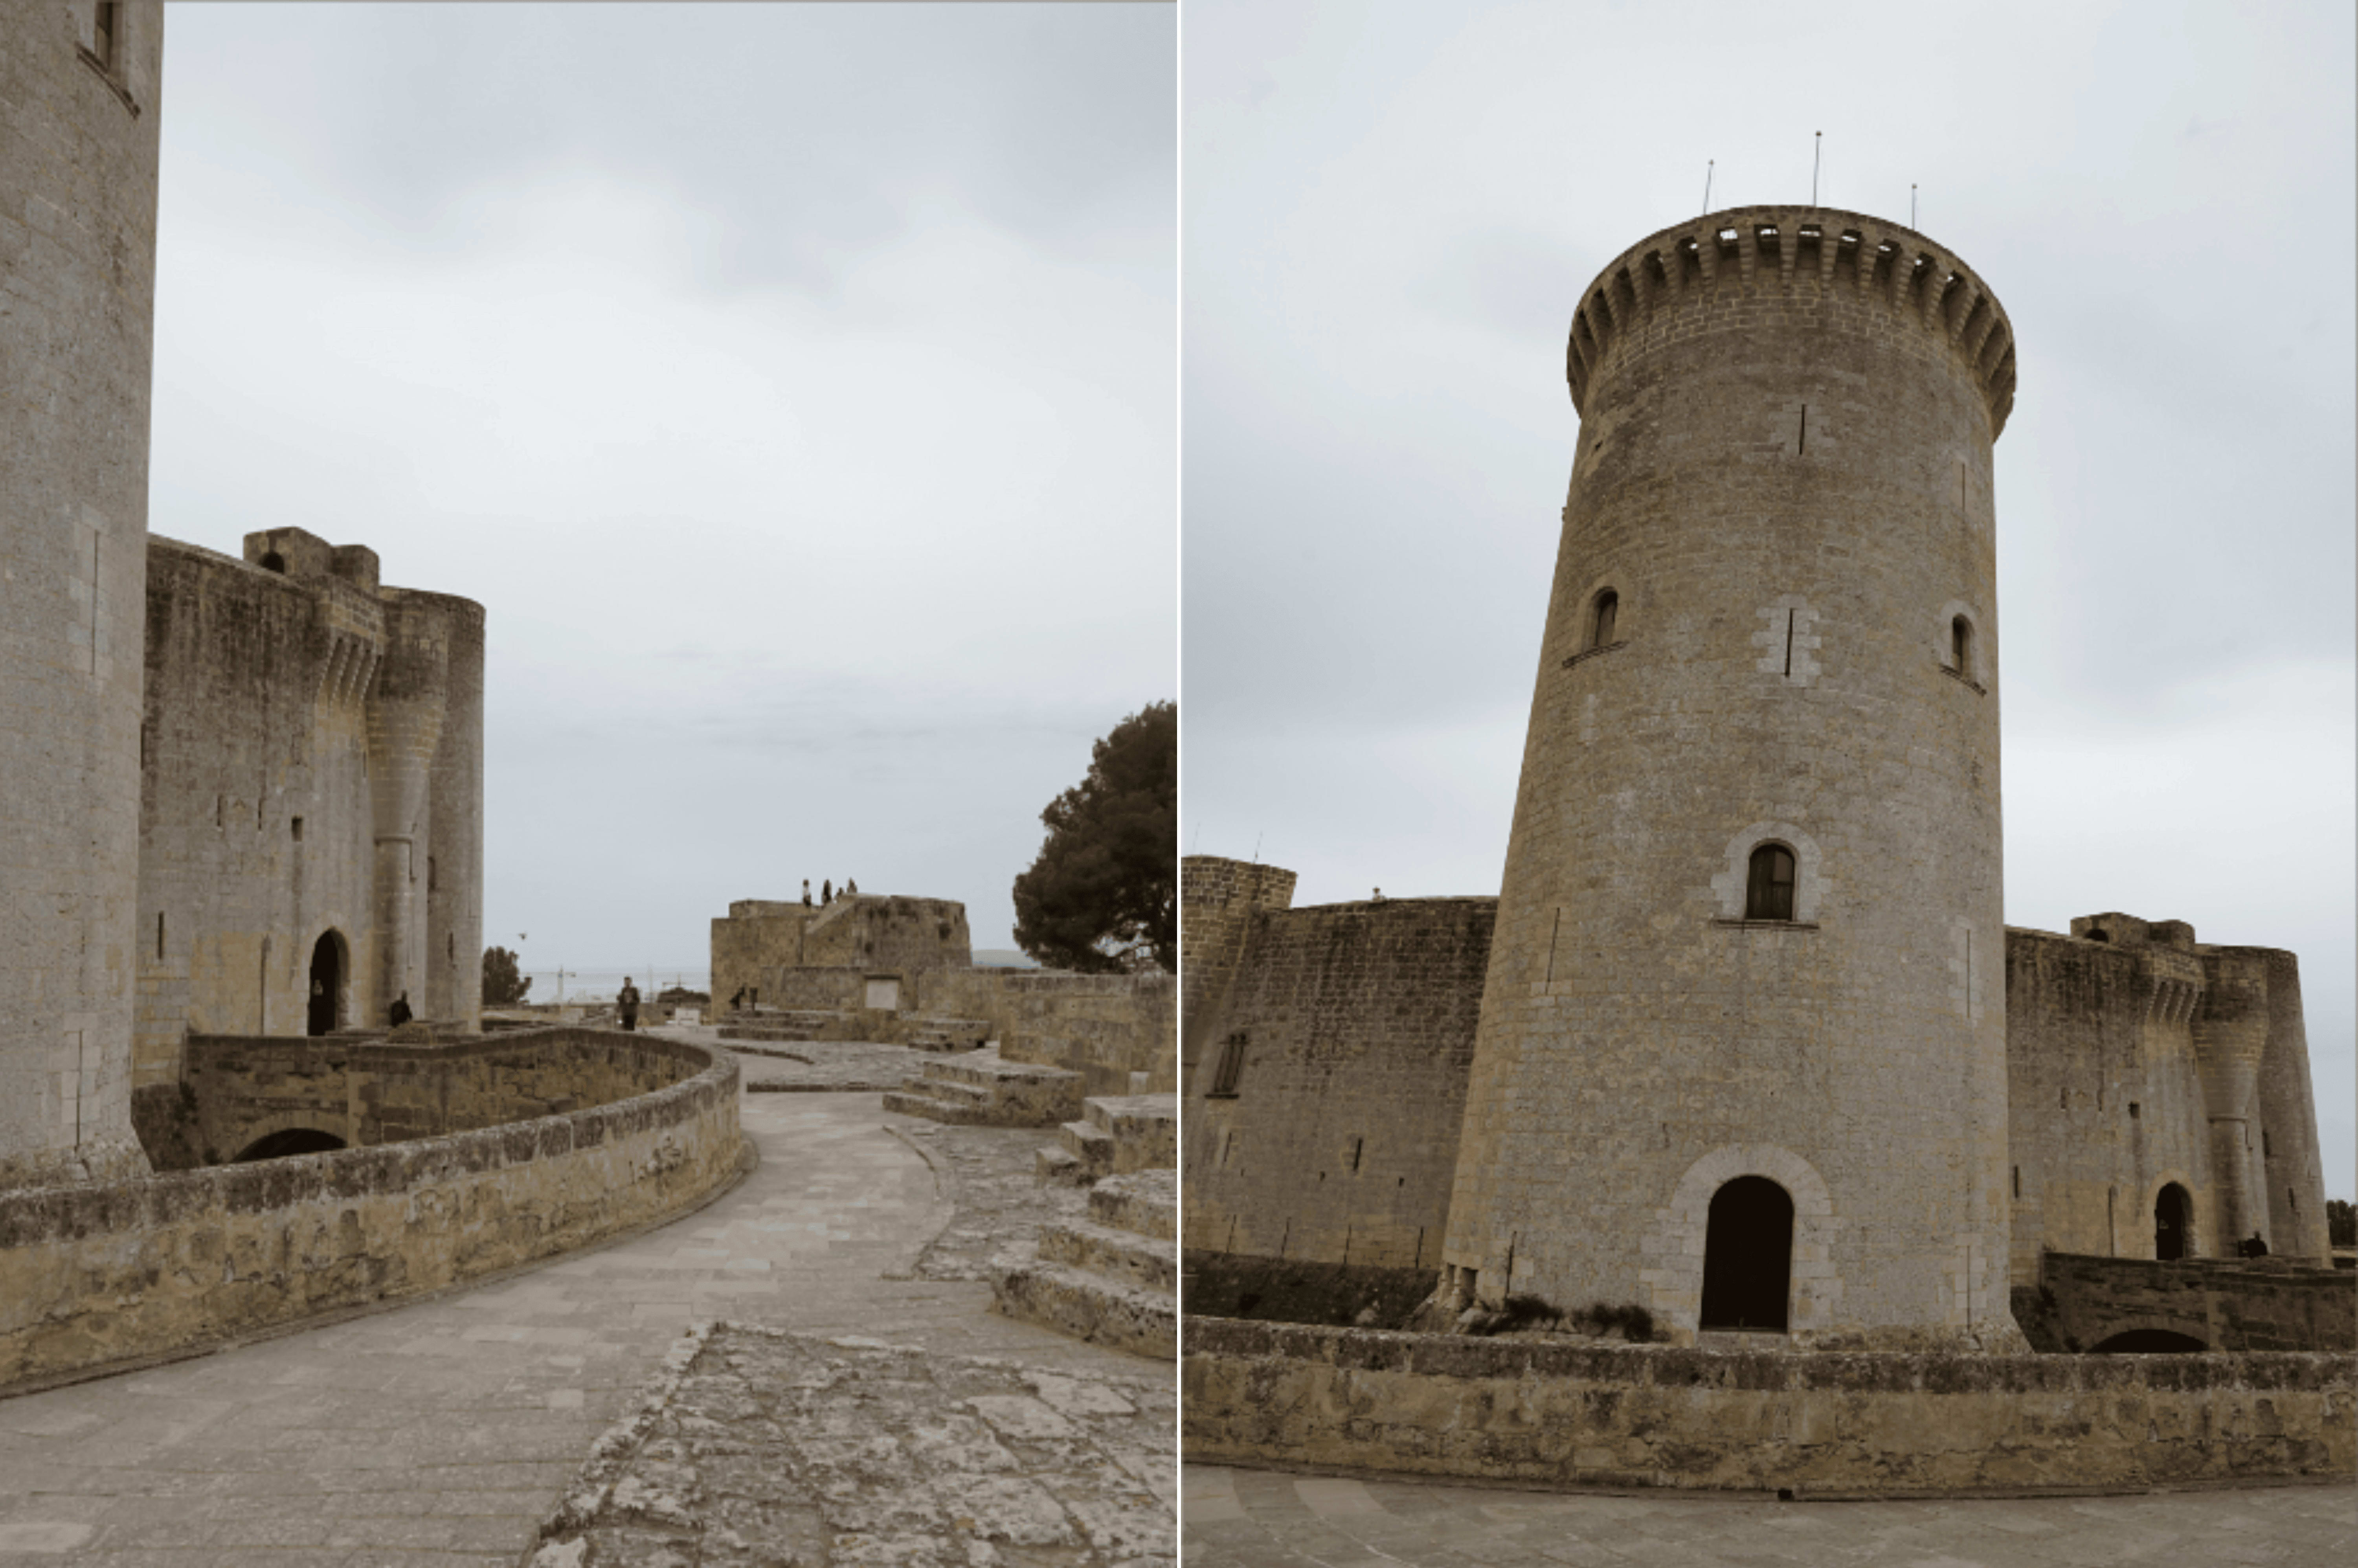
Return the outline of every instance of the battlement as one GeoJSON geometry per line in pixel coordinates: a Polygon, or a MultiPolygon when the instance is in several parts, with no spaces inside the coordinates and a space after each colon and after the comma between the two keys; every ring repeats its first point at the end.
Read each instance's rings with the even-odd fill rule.
{"type": "Polygon", "coordinates": [[[1945,344],[1980,388],[1988,406],[1993,440],[2005,426],[2016,388],[2015,346],[2009,320],[1988,286],[1952,254],[1913,230],[1862,214],[1813,207],[1754,206],[1704,215],[1651,235],[1610,262],[1589,286],[1574,317],[1567,351],[1567,374],[1574,407],[1584,413],[1591,381],[1608,359],[1694,313],[1744,296],[1816,294],[1828,302],[1871,306],[1918,323],[1931,338],[1945,344]]]}

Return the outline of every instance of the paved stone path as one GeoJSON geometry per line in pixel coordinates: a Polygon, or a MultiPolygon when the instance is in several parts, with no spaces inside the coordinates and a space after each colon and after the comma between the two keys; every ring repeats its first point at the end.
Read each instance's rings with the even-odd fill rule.
{"type": "Polygon", "coordinates": [[[1405,1480],[1327,1477],[1189,1465],[1184,1468],[1184,1568],[1627,1568],[1637,1564],[1742,1568],[2092,1568],[2104,1564],[2169,1564],[2172,1568],[2218,1568],[2244,1563],[2344,1568],[2358,1558],[2358,1487],[2337,1487],[2015,1500],[1776,1503],[1740,1498],[1555,1495],[1405,1480]]]}
{"type": "Polygon", "coordinates": [[[189,1361],[0,1402],[0,1564],[72,1564],[76,1568],[241,1568],[251,1566],[506,1568],[517,1562],[601,1434],[636,1404],[648,1379],[692,1322],[722,1317],[821,1335],[858,1334],[952,1354],[1004,1356],[1044,1369],[1136,1377],[1152,1366],[990,1314],[985,1284],[905,1277],[955,1206],[925,1158],[885,1127],[920,1125],[882,1111],[874,1096],[798,1094],[749,1097],[743,1124],[763,1152],[762,1169],[713,1206],[644,1236],[465,1292],[189,1361]]]}
{"type": "Polygon", "coordinates": [[[531,1568],[763,1568],[826,1563],[840,1568],[1171,1568],[1176,1475],[1170,1380],[1145,1365],[1125,1377],[1049,1371],[1001,1358],[934,1356],[856,1336],[814,1337],[724,1324],[682,1343],[647,1410],[614,1443],[611,1461],[592,1461],[531,1568]]]}

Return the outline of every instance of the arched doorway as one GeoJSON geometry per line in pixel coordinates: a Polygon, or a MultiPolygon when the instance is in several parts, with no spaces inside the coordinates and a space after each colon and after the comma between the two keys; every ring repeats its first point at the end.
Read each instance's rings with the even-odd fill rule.
{"type": "Polygon", "coordinates": [[[1786,1332],[1794,1207],[1790,1195],[1778,1183],[1748,1174],[1730,1180],[1714,1192],[1708,1209],[1700,1323],[1702,1328],[1786,1332]]]}
{"type": "Polygon", "coordinates": [[[2208,1347],[2202,1340],[2184,1334],[2162,1329],[2142,1328],[2116,1334],[2094,1346],[2091,1352],[2096,1354],[2182,1354],[2205,1352],[2208,1347]]]}
{"type": "Polygon", "coordinates": [[[267,1135],[256,1141],[238,1154],[233,1162],[244,1162],[309,1153],[341,1150],[347,1147],[345,1141],[331,1134],[308,1128],[289,1128],[267,1135]]]}
{"type": "Polygon", "coordinates": [[[2190,1237],[2191,1205],[2189,1195],[2181,1186],[2172,1183],[2164,1185],[2157,1197],[2155,1212],[2156,1258],[2159,1260],[2178,1260],[2191,1256],[2190,1237]]]}
{"type": "Polygon", "coordinates": [[[309,970],[309,997],[306,1033],[312,1036],[327,1035],[342,1024],[343,991],[347,979],[343,940],[332,928],[321,935],[315,946],[309,970]]]}

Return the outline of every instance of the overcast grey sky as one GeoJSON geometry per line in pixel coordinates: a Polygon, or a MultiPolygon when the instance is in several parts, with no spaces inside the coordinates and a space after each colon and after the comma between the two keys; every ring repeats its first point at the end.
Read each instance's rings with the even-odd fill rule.
{"type": "Polygon", "coordinates": [[[1825,133],[1823,202],[1908,222],[1909,182],[1921,185],[1920,227],[1970,264],[2006,305],[2020,346],[2017,404],[1996,449],[2008,922],[2050,930],[2104,909],[2191,921],[2202,941],[2286,946],[2299,954],[2331,1194],[2353,1193],[2353,12],[2342,0],[2228,4],[1307,5],[1270,0],[1187,0],[1184,27],[1184,842],[1188,851],[1260,858],[1302,872],[1297,902],[1497,892],[1576,423],[1564,384],[1564,332],[1581,289],[1627,245],[1701,211],[1706,159],[1716,159],[1712,207],[1809,200],[1813,131],[1825,133]]]}
{"type": "Polygon", "coordinates": [[[538,968],[704,963],[710,920],[735,898],[795,896],[803,877],[965,901],[978,946],[1011,946],[1009,885],[1039,849],[1039,809],[1085,773],[1093,739],[1175,687],[1175,19],[1172,6],[173,5],[167,23],[151,529],[233,554],[248,530],[290,524],[379,551],[386,582],[471,596],[488,607],[486,932],[538,968]]]}

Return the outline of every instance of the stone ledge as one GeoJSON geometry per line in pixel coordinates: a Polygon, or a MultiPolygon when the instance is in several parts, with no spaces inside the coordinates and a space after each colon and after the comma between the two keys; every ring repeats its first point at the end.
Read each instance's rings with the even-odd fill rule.
{"type": "Polygon", "coordinates": [[[2287,1353],[2216,1356],[1974,1357],[1894,1353],[1743,1353],[1358,1331],[1190,1316],[1183,1332],[1183,1436],[1190,1460],[1303,1465],[1562,1486],[1622,1486],[1884,1497],[2265,1484],[2348,1475],[2357,1462],[2358,1356],[2287,1353]]]}
{"type": "Polygon", "coordinates": [[[741,1152],[737,1063],[726,1054],[660,1041],[654,1054],[695,1054],[704,1065],[693,1076],[647,1095],[570,1113],[433,1138],[112,1183],[0,1193],[0,1393],[17,1384],[146,1358],[382,1300],[417,1295],[591,1243],[688,1206],[736,1177],[741,1152]]]}

